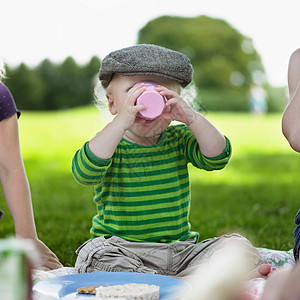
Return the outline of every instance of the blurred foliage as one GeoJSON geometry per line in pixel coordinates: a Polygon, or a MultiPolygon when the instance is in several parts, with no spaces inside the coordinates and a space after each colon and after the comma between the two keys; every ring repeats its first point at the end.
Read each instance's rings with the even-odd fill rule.
{"type": "MultiPolygon", "coordinates": [[[[229,90],[209,89],[201,89],[198,93],[196,100],[197,102],[197,106],[205,110],[214,111],[241,111],[250,111],[250,93],[242,93],[238,90],[234,89],[229,90]]],[[[266,93],[265,102],[266,100],[267,111],[271,113],[276,112],[282,112],[286,106],[288,101],[287,98],[287,91],[286,87],[274,87],[268,84],[263,87],[266,93]]]]}
{"type": "Polygon", "coordinates": [[[29,69],[24,63],[15,68],[7,67],[7,73],[4,82],[11,91],[19,109],[32,110],[54,110],[81,106],[90,104],[93,100],[93,90],[94,84],[93,80],[99,71],[100,63],[100,59],[93,56],[87,65],[79,66],[72,57],[68,57],[60,64],[55,64],[47,59],[43,60],[37,67],[29,69]]]}
{"type": "Polygon", "coordinates": [[[288,102],[288,92],[287,87],[274,87],[268,84],[264,87],[266,91],[266,99],[268,107],[268,111],[271,112],[283,112],[288,102]]]}
{"type": "Polygon", "coordinates": [[[202,15],[194,18],[171,16],[163,16],[150,21],[139,31],[137,43],[145,43],[154,44],[169,48],[186,54],[190,59],[194,68],[194,83],[199,91],[199,95],[196,100],[198,107],[203,107],[208,110],[235,111],[245,111],[249,110],[250,89],[253,84],[259,84],[263,86],[267,86],[266,93],[270,111],[281,111],[283,107],[282,104],[283,100],[279,98],[283,93],[267,85],[264,68],[260,57],[253,44],[252,40],[248,37],[243,35],[224,20],[212,18],[207,16],[202,15]]]}
{"type": "Polygon", "coordinates": [[[138,38],[138,43],[147,43],[156,44],[185,53],[190,58],[195,70],[194,79],[197,86],[203,88],[231,89],[236,86],[243,87],[249,87],[252,82],[252,73],[259,71],[264,72],[260,58],[253,45],[251,40],[240,33],[225,21],[204,16],[190,18],[167,16],[163,16],[151,21],[143,28],[139,31],[138,38]],[[241,77],[236,79],[232,78],[237,71],[241,77]]]}

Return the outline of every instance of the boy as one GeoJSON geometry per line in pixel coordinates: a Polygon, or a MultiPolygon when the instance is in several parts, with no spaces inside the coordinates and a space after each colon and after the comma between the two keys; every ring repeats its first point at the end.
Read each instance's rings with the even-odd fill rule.
{"type": "Polygon", "coordinates": [[[189,218],[190,198],[190,186],[188,172],[188,163],[192,163],[197,168],[209,171],[223,169],[230,159],[231,147],[229,140],[222,134],[205,118],[199,113],[195,111],[179,96],[182,87],[187,86],[192,80],[193,68],[188,58],[181,53],[157,46],[143,44],[114,51],[103,59],[99,75],[99,79],[105,89],[110,113],[116,116],[98,134],[77,151],[73,159],[72,167],[73,175],[80,183],[94,186],[95,194],[94,198],[98,214],[94,217],[91,232],[93,239],[84,244],[77,250],[78,258],[75,266],[78,272],[109,271],[126,271],[156,273],[174,276],[184,276],[190,274],[202,262],[207,261],[214,251],[230,241],[237,241],[246,247],[254,265],[260,264],[260,256],[246,239],[236,234],[207,240],[197,243],[199,234],[190,230],[189,218]],[[147,120],[139,116],[138,112],[147,108],[142,105],[135,105],[136,98],[146,90],[142,81],[150,81],[159,85],[156,89],[166,100],[164,113],[153,120],[147,120]],[[169,126],[173,120],[184,124],[169,126]]]}

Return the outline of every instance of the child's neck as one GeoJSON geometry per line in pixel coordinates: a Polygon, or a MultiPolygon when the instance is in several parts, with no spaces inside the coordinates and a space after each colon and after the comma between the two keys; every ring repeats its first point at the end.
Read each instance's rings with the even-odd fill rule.
{"type": "Polygon", "coordinates": [[[131,133],[127,131],[126,131],[123,137],[125,139],[130,142],[145,146],[148,146],[156,144],[159,140],[161,136],[161,134],[155,136],[149,137],[138,136],[134,135],[131,133]]]}

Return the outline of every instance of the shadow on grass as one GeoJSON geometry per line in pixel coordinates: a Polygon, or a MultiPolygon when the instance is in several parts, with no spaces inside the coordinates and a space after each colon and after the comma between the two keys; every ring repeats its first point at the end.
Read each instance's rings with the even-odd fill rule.
{"type": "Polygon", "coordinates": [[[293,248],[293,240],[294,218],[299,208],[299,198],[295,191],[286,193],[290,186],[286,184],[276,184],[269,186],[259,184],[255,186],[244,185],[232,186],[219,184],[213,185],[202,185],[198,184],[193,186],[192,191],[192,202],[190,218],[192,229],[197,231],[201,234],[201,239],[204,239],[225,233],[238,232],[244,235],[252,241],[255,246],[276,249],[286,250],[293,248]]]}
{"type": "Polygon", "coordinates": [[[195,175],[195,169],[192,173],[192,202],[190,218],[193,230],[200,232],[201,239],[232,232],[239,232],[251,240],[255,246],[285,250],[293,248],[293,240],[294,218],[299,208],[299,181],[300,161],[298,155],[266,154],[253,154],[248,156],[234,157],[231,162],[222,172],[220,176],[211,176],[211,180],[207,180],[202,173],[203,180],[195,175]]]}

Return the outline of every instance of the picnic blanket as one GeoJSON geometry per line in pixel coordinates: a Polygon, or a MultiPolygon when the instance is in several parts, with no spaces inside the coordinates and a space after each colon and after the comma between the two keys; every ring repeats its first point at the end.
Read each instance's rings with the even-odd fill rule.
{"type": "MultiPolygon", "coordinates": [[[[272,272],[279,268],[287,266],[294,265],[295,263],[293,253],[293,249],[286,251],[282,251],[263,248],[257,248],[259,251],[263,259],[263,262],[271,266],[271,272],[272,272]]],[[[34,284],[42,280],[76,273],[74,268],[70,267],[64,267],[59,269],[49,271],[45,271],[35,270],[33,276],[34,284]]],[[[261,298],[266,280],[262,278],[256,278],[245,282],[245,288],[247,293],[251,296],[252,300],[260,300],[261,298]]]]}

